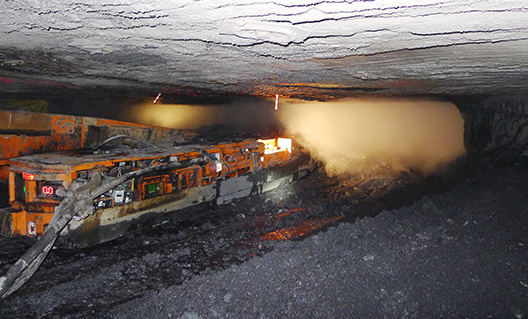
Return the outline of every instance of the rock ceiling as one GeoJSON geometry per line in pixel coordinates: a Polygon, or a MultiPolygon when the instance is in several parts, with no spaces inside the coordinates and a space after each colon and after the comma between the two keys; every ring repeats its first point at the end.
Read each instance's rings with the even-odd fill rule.
{"type": "Polygon", "coordinates": [[[6,95],[41,92],[61,94],[102,90],[119,90],[123,92],[152,94],[156,92],[191,95],[225,93],[289,97],[324,100],[360,94],[408,95],[496,95],[525,93],[528,83],[528,2],[520,0],[485,1],[391,0],[305,1],[161,0],[94,0],[90,1],[42,0],[24,1],[0,1],[0,93],[6,95]]]}

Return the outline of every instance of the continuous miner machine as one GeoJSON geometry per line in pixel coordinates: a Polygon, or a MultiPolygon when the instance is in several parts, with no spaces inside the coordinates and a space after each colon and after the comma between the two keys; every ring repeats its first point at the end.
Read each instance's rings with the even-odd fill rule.
{"type": "Polygon", "coordinates": [[[205,203],[222,206],[236,199],[272,190],[281,184],[291,182],[306,175],[316,167],[307,151],[290,138],[280,137],[208,144],[193,144],[188,142],[191,132],[109,120],[71,116],[0,111],[4,115],[0,121],[0,179],[8,180],[8,207],[0,210],[1,234],[5,236],[28,236],[40,238],[0,279],[0,297],[4,298],[15,291],[29,279],[38,268],[58,238],[74,245],[84,247],[115,239],[132,225],[189,207],[205,203]]]}

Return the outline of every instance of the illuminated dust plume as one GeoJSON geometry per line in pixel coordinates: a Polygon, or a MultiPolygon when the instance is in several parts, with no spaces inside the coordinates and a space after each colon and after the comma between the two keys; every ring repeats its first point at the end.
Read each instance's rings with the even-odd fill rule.
{"type": "Polygon", "coordinates": [[[425,174],[429,174],[464,155],[465,151],[463,138],[464,126],[463,118],[454,104],[447,102],[407,99],[358,98],[326,103],[281,101],[281,107],[278,113],[279,118],[286,128],[288,133],[294,135],[307,148],[327,165],[332,165],[339,173],[347,170],[352,173],[359,163],[371,162],[380,163],[391,161],[392,165],[396,165],[417,170],[425,174]]]}

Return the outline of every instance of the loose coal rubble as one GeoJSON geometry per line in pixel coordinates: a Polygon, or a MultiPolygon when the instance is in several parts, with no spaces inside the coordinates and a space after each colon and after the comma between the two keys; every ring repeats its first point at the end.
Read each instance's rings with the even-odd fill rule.
{"type": "MultiPolygon", "coordinates": [[[[467,177],[460,175],[454,187],[439,184],[441,179],[414,180],[402,189],[357,194],[357,186],[316,173],[308,178],[269,193],[237,201],[223,208],[185,211],[185,217],[168,216],[153,223],[155,227],[133,231],[110,243],[83,250],[57,248],[30,282],[14,295],[0,302],[0,318],[337,318],[486,318],[522,318],[528,315],[528,166],[513,165],[506,167],[489,167],[467,177]],[[316,227],[293,231],[309,221],[316,227]]],[[[2,272],[16,259],[14,252],[28,245],[12,239],[1,239],[6,252],[0,256],[2,272]]]]}

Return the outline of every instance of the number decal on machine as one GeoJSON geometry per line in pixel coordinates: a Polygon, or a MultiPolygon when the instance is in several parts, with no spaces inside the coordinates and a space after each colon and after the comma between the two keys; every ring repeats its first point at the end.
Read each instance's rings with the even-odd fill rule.
{"type": "Polygon", "coordinates": [[[42,194],[48,196],[53,196],[55,192],[54,193],[54,188],[51,186],[43,186],[42,189],[42,194]]]}

